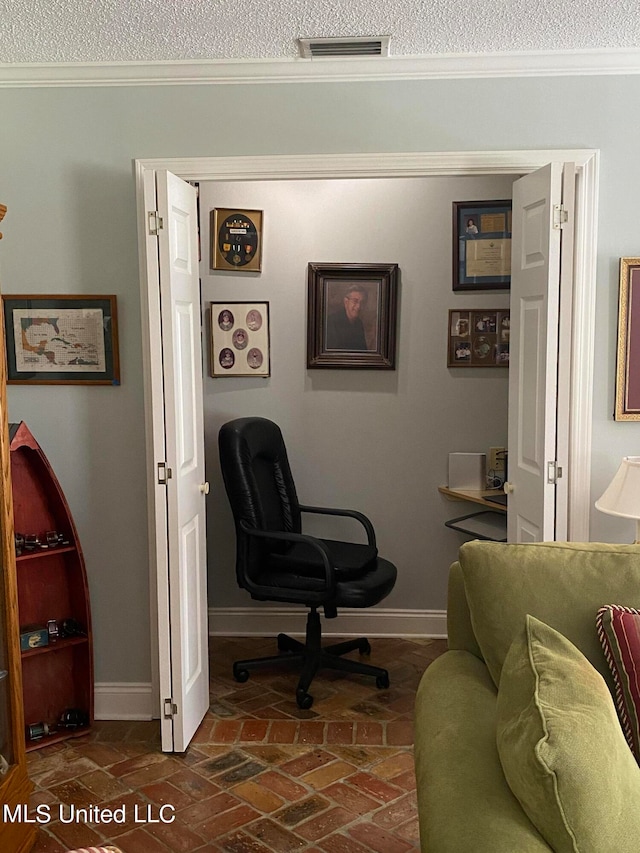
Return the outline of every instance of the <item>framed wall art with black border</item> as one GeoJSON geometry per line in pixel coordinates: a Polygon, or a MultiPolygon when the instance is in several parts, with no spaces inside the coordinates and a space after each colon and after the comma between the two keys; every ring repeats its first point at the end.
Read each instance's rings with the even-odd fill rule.
{"type": "Polygon", "coordinates": [[[116,296],[110,295],[44,295],[2,295],[5,326],[7,357],[7,384],[53,384],[120,385],[116,296]]]}
{"type": "Polygon", "coordinates": [[[509,290],[511,279],[511,250],[512,204],[511,200],[453,202],[453,291],[509,290]]]}

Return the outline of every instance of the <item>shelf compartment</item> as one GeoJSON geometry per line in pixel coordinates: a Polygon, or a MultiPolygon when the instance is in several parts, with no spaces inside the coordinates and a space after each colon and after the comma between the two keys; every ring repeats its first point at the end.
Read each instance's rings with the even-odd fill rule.
{"type": "Polygon", "coordinates": [[[88,643],[88,639],[86,636],[78,637],[63,638],[58,640],[54,643],[20,652],[23,659],[42,654],[53,653],[63,651],[70,646],[84,644],[88,643]]]}
{"type": "Polygon", "coordinates": [[[507,514],[497,511],[488,510],[470,514],[445,521],[445,526],[482,540],[502,542],[507,542],[507,514]]]}

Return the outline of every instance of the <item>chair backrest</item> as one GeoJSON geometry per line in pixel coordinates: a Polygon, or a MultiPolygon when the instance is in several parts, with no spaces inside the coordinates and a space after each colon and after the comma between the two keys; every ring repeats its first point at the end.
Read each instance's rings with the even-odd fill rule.
{"type": "Polygon", "coordinates": [[[299,504],[282,434],[278,426],[268,419],[256,417],[233,419],[221,427],[218,439],[222,475],[234,518],[237,537],[236,572],[239,585],[244,586],[245,572],[251,580],[255,580],[267,553],[286,550],[286,544],[247,536],[240,528],[241,520],[252,528],[264,531],[281,531],[299,533],[302,527],[299,504]]]}

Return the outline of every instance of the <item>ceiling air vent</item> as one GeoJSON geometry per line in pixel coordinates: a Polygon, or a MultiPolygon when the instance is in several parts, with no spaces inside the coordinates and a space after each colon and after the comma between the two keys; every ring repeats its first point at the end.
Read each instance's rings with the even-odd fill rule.
{"type": "Polygon", "coordinates": [[[304,38],[298,39],[301,57],[308,58],[369,57],[380,57],[389,56],[389,49],[390,35],[381,37],[329,38],[308,39],[304,38]]]}

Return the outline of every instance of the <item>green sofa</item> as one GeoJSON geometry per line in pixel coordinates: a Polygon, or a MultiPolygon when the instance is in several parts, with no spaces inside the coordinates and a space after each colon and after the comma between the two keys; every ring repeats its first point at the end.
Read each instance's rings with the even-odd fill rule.
{"type": "MultiPolygon", "coordinates": [[[[417,694],[415,712],[415,754],[421,846],[422,853],[533,853],[570,850],[579,853],[607,853],[611,850],[640,850],[640,798],[640,770],[625,742],[612,700],[613,682],[594,626],[598,609],[612,603],[640,609],[640,548],[636,546],[566,543],[508,544],[475,541],[465,544],[450,571],[448,610],[448,650],[424,672],[417,694]],[[553,667],[567,666],[567,677],[555,677],[554,689],[579,691],[560,699],[559,717],[572,713],[568,736],[585,741],[570,745],[569,758],[585,758],[578,772],[568,811],[579,815],[577,831],[561,809],[558,832],[566,836],[556,841],[544,819],[557,808],[557,775],[566,786],[565,773],[551,773],[550,805],[543,804],[540,822],[531,819],[510,787],[503,768],[513,759],[522,780],[529,770],[520,754],[509,756],[509,741],[503,738],[499,752],[496,735],[502,726],[499,695],[510,689],[514,665],[529,668],[526,631],[538,620],[565,644],[553,667]],[[598,699],[609,722],[598,722],[595,735],[588,730],[590,695],[598,692],[594,677],[607,697],[598,699]],[[593,681],[580,685],[562,656],[570,645],[583,661],[582,670],[593,681]],[[609,727],[617,752],[607,743],[599,745],[597,731],[609,727]],[[509,677],[502,671],[511,648],[509,677]],[[611,834],[605,841],[601,837],[603,823],[611,834]],[[617,800],[609,806],[607,798],[612,791],[617,800]],[[583,818],[588,823],[582,842],[583,818]],[[584,703],[579,689],[588,696],[584,703]],[[516,641],[525,643],[518,651],[516,641]]],[[[530,794],[549,780],[525,779],[530,794]]],[[[537,697],[523,709],[523,714],[542,709],[537,697]]],[[[525,741],[516,741],[518,751],[525,741]]]]}

